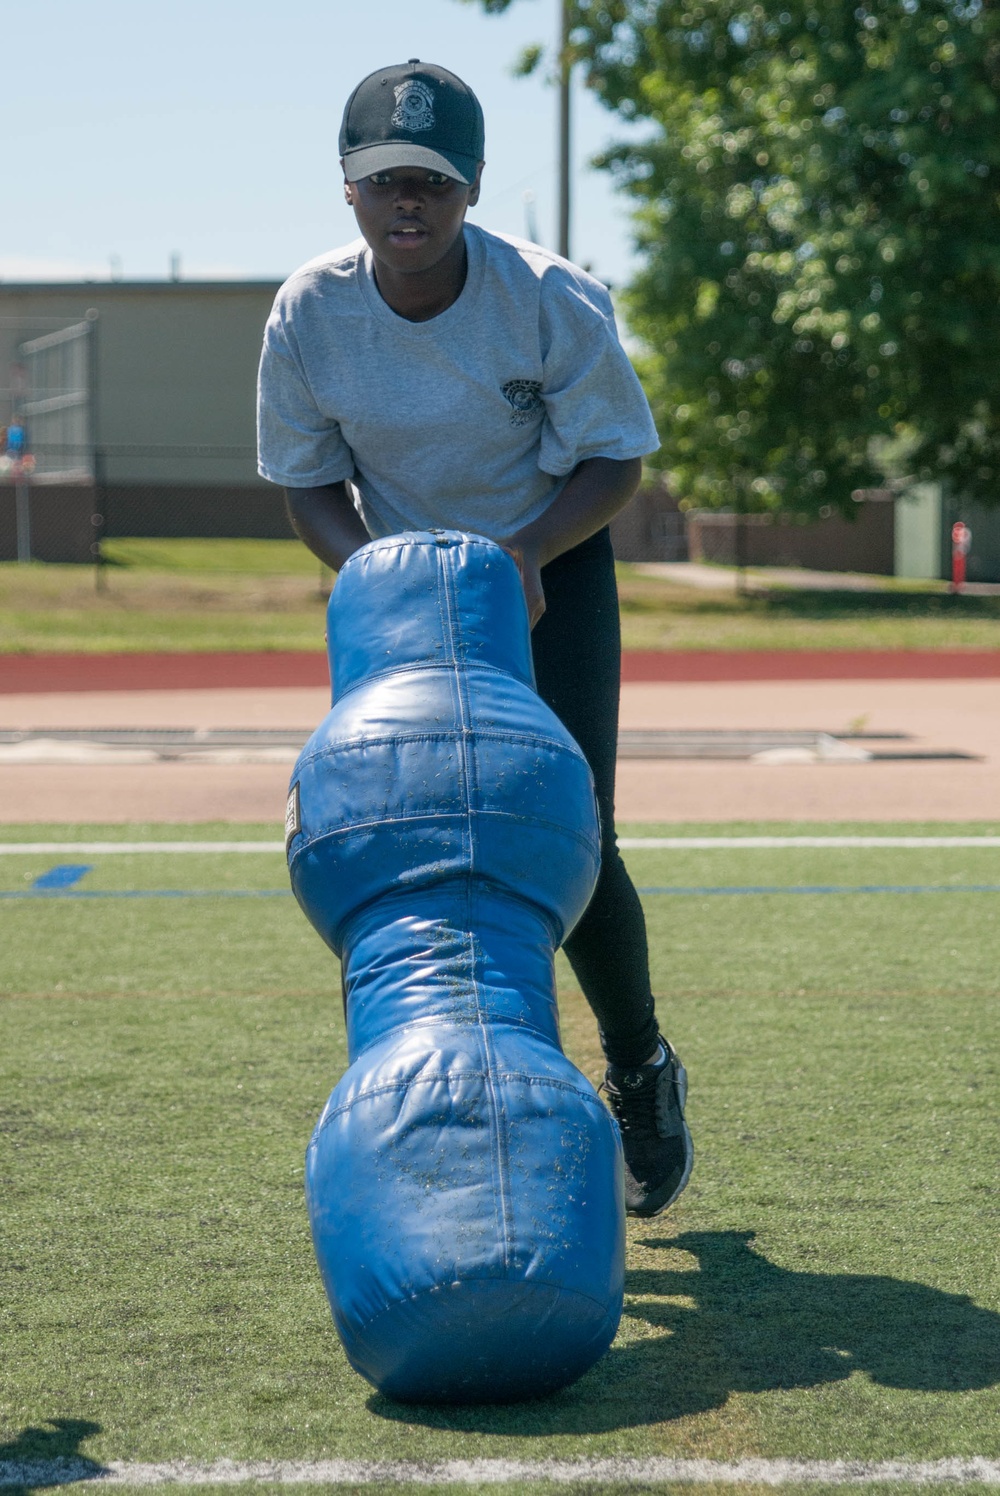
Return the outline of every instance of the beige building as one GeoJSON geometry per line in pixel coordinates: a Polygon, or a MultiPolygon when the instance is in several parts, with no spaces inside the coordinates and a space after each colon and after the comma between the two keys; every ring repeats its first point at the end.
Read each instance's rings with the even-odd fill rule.
{"type": "MultiPolygon", "coordinates": [[[[279,282],[158,281],[51,284],[0,283],[0,429],[22,411],[36,467],[18,496],[13,465],[0,454],[0,560],[16,557],[26,514],[31,554],[42,560],[89,560],[99,536],[290,536],[280,492],[256,476],[254,415],[256,374],[262,333],[279,282]]],[[[814,522],[752,527],[750,563],[804,565],[922,577],[949,575],[951,524],[960,517],[972,526],[969,580],[1000,580],[1000,512],[942,497],[939,486],[925,483],[894,502],[863,506],[854,526],[836,516],[814,522]]],[[[674,560],[692,556],[732,561],[734,516],[721,514],[684,519],[675,496],[660,483],[642,492],[613,526],[616,549],[622,560],[674,560]]]]}
{"type": "MultiPolygon", "coordinates": [[[[0,427],[22,411],[36,468],[29,476],[33,553],[42,559],[87,559],[95,535],[289,535],[280,492],[256,477],[255,463],[254,392],[262,333],[278,282],[167,282],[40,284],[0,284],[0,427]]],[[[0,557],[16,555],[15,477],[10,464],[0,461],[0,557]]]]}

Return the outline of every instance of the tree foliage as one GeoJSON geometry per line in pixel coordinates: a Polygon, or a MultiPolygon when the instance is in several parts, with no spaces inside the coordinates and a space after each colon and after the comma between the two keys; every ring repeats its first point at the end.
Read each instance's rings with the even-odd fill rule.
{"type": "Polygon", "coordinates": [[[572,46],[590,87],[621,117],[655,126],[647,142],[613,147],[603,161],[633,198],[641,268],[625,296],[632,326],[645,345],[642,372],[664,442],[660,459],[692,496],[711,504],[742,498],[809,511],[830,503],[848,507],[852,489],[874,483],[895,463],[922,477],[946,477],[968,495],[996,503],[1000,494],[1000,0],[760,0],[586,0],[573,6],[572,46]]]}

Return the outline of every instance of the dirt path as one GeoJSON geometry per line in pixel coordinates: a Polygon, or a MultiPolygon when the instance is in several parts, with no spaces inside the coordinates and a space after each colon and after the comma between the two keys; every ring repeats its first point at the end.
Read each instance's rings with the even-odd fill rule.
{"type": "MultiPolygon", "coordinates": [[[[910,734],[913,748],[953,750],[979,755],[979,761],[766,765],[743,762],[623,760],[619,767],[618,816],[623,821],[719,822],[737,819],[926,821],[1000,820],[1000,681],[988,680],[868,680],[635,683],[623,687],[623,728],[790,728],[837,732],[849,728],[910,734]]],[[[0,765],[0,822],[280,821],[290,772],[286,764],[0,765]]],[[[0,696],[0,727],[25,729],[107,727],[274,727],[311,729],[327,711],[328,694],[324,686],[245,687],[235,688],[8,694],[0,696]]]]}

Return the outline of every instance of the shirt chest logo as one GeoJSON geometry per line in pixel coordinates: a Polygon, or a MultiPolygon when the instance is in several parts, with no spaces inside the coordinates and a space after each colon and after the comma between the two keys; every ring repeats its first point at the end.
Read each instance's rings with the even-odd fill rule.
{"type": "Polygon", "coordinates": [[[392,125],[410,132],[418,132],[433,129],[435,125],[434,100],[432,89],[420,80],[408,80],[394,89],[396,106],[391,118],[392,125]]]}
{"type": "Polygon", "coordinates": [[[502,387],[502,393],[513,409],[509,420],[512,426],[519,427],[527,425],[542,412],[543,404],[541,397],[542,386],[540,381],[520,379],[507,381],[502,387]]]}

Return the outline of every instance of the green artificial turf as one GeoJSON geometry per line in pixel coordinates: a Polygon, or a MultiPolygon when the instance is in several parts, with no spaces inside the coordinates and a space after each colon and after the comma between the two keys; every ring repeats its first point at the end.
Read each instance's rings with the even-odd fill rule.
{"type": "Polygon", "coordinates": [[[617,568],[623,643],[629,649],[803,650],[992,649],[1000,648],[1000,597],[973,597],[926,591],[926,584],[885,577],[884,590],[872,593],[785,587],[753,580],[753,591],[742,597],[731,591],[698,590],[625,566],[617,568]]]}
{"type": "MultiPolygon", "coordinates": [[[[313,1123],[345,1060],[337,968],[290,898],[102,900],[55,898],[0,901],[3,955],[0,1013],[0,1175],[7,1241],[0,1266],[0,1440],[24,1457],[81,1452],[93,1459],[305,1458],[414,1459],[633,1456],[926,1458],[1000,1454],[1000,1341],[996,961],[1000,894],[646,896],[655,985],[666,1025],[689,1067],[697,1165],[686,1195],[663,1219],[630,1223],[626,1314],[616,1346],[578,1385],[551,1399],[511,1408],[415,1409],[389,1403],[346,1368],[312,1260],[302,1196],[302,1156],[313,1123]]],[[[1000,881],[1000,850],[630,851],[639,886],[1000,881]]],[[[281,853],[232,855],[0,856],[0,890],[22,889],[56,862],[91,862],[80,889],[277,889],[286,885],[281,853]]],[[[564,1042],[580,1065],[599,1079],[593,1022],[561,961],[564,1042]]],[[[148,839],[148,827],[4,827],[3,840],[148,839]]],[[[278,839],[277,827],[156,827],[161,839],[278,839]]],[[[794,829],[713,826],[712,835],[794,829]]]]}

